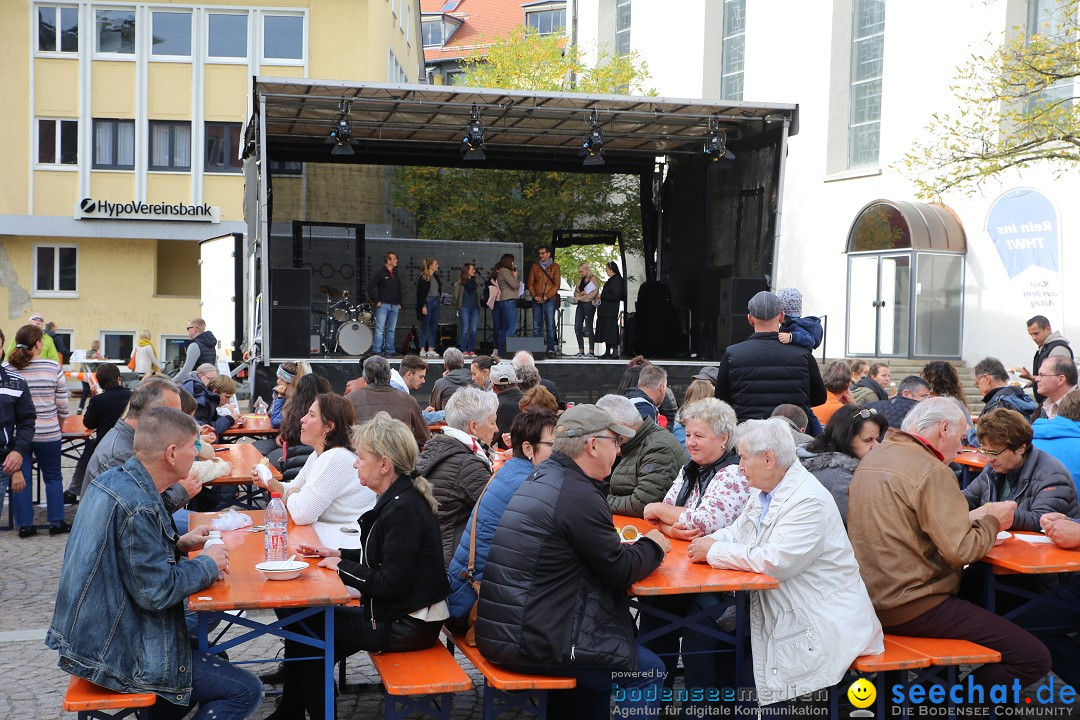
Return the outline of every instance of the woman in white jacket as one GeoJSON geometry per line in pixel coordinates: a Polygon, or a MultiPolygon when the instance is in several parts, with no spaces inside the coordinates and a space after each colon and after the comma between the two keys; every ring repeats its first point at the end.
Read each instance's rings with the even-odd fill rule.
{"type": "Polygon", "coordinates": [[[273,492],[280,492],[293,522],[302,525],[314,524],[324,544],[331,547],[352,547],[359,538],[358,517],[374,506],[377,498],[374,492],[356,482],[354,466],[356,456],[352,448],[349,434],[355,421],[355,412],[351,402],[335,394],[319,394],[301,421],[300,441],[314,448],[297,477],[292,482],[283,483],[275,479],[263,482],[253,470],[252,476],[255,483],[273,492]]]}
{"type": "Polygon", "coordinates": [[[751,488],[750,498],[739,518],[731,525],[690,543],[690,559],[717,567],[765,573],[779,580],[779,588],[750,593],[752,665],[761,706],[789,700],[840,683],[855,657],[883,652],[883,635],[840,516],[831,494],[797,461],[791,432],[781,419],[745,421],[736,432],[740,464],[751,488]]]}

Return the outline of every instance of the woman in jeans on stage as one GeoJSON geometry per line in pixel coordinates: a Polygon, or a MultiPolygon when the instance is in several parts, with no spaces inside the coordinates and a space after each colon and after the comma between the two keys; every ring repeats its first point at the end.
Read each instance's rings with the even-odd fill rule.
{"type": "Polygon", "coordinates": [[[459,315],[459,347],[465,357],[476,357],[475,348],[476,333],[481,303],[481,289],[476,277],[477,273],[475,263],[466,263],[453,287],[453,299],[459,315]]]}
{"type": "Polygon", "coordinates": [[[24,325],[16,332],[14,349],[9,356],[4,368],[12,371],[24,379],[29,387],[36,412],[35,430],[30,452],[24,456],[22,469],[26,484],[23,490],[12,494],[12,504],[19,537],[26,538],[37,534],[34,524],[31,483],[33,460],[37,462],[43,474],[50,536],[71,531],[64,518],[63,483],[61,468],[62,425],[69,413],[67,385],[63,370],[57,362],[41,358],[43,330],[35,325],[24,325]]]}
{"type": "Polygon", "coordinates": [[[517,327],[517,299],[519,295],[519,282],[513,254],[504,254],[497,265],[495,278],[499,288],[499,299],[495,305],[495,313],[498,317],[496,324],[495,349],[493,355],[506,356],[506,338],[515,334],[517,327]]]}
{"type": "Polygon", "coordinates": [[[578,267],[580,278],[574,289],[573,298],[576,303],[575,324],[575,332],[579,350],[575,357],[594,357],[595,341],[593,326],[596,309],[594,302],[599,296],[600,290],[600,283],[587,263],[583,263],[578,267]],[[586,354],[584,341],[587,336],[589,343],[588,351],[586,354]]]}
{"type": "Polygon", "coordinates": [[[417,317],[421,323],[418,342],[421,357],[439,357],[438,353],[433,350],[438,344],[438,326],[440,314],[441,283],[437,274],[439,267],[438,260],[433,258],[424,258],[422,262],[422,271],[417,283],[417,292],[416,299],[417,317]]]}

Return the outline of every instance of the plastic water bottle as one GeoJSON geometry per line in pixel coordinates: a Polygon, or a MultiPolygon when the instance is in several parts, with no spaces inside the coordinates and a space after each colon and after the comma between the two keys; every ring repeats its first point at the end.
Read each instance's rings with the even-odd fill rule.
{"type": "Polygon", "coordinates": [[[289,557],[288,548],[288,534],[287,530],[288,512],[281,498],[281,494],[273,491],[271,500],[264,513],[265,530],[264,535],[265,561],[284,561],[289,557]]]}
{"type": "MultiPolygon", "coordinates": [[[[203,546],[203,551],[214,545],[223,545],[225,544],[221,537],[221,530],[209,530],[209,537],[203,546]]],[[[219,572],[219,580],[224,578],[223,574],[219,572]]]]}

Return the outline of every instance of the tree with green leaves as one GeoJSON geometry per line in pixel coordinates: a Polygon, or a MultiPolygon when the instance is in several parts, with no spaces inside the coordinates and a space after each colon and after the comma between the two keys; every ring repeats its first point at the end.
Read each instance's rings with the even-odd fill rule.
{"type": "MultiPolygon", "coordinates": [[[[638,177],[600,173],[571,173],[534,170],[488,170],[481,166],[465,168],[403,167],[396,169],[392,183],[393,203],[407,210],[416,222],[419,237],[523,242],[527,260],[534,260],[537,247],[551,242],[553,229],[606,229],[622,231],[628,249],[642,248],[638,177]]],[[[580,47],[569,45],[563,35],[539,35],[535,28],[518,27],[502,37],[491,40],[486,54],[466,58],[463,85],[489,88],[597,93],[656,94],[644,86],[648,76],[647,65],[634,54],[618,57],[602,54],[595,67],[585,62],[580,47]]],[[[560,249],[557,257],[565,276],[572,277],[579,262],[588,262],[596,269],[617,256],[612,249],[597,246],[560,249]]]]}
{"type": "Polygon", "coordinates": [[[903,171],[914,180],[920,197],[935,199],[952,190],[973,194],[980,182],[1012,169],[1046,164],[1059,173],[1075,169],[1080,159],[1080,106],[1077,102],[1076,80],[1080,73],[1080,31],[1079,0],[1060,0],[1042,3],[1037,24],[1030,32],[1024,27],[1013,28],[1003,43],[987,54],[975,54],[959,68],[952,88],[960,108],[955,113],[935,113],[922,141],[917,142],[903,160],[903,171]]]}

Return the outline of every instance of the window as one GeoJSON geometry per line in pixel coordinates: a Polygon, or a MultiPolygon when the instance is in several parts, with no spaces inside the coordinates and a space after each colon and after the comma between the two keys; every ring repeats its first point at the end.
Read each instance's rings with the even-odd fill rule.
{"type": "MultiPolygon", "coordinates": [[[[1067,19],[1066,14],[1072,8],[1074,12],[1076,7],[1065,0],[1028,0],[1027,37],[1029,42],[1037,35],[1043,39],[1063,46],[1067,44],[1065,34],[1068,27],[1074,27],[1073,23],[1067,19]]],[[[1067,113],[1073,97],[1074,77],[1068,76],[1060,79],[1025,97],[1025,111],[1030,112],[1062,103],[1061,107],[1067,113]]]]}
{"type": "Polygon", "coordinates": [[[445,75],[445,84],[452,86],[464,86],[466,81],[466,73],[463,71],[448,71],[445,75]]]}
{"type": "Polygon", "coordinates": [[[42,52],[54,52],[75,53],[79,50],[78,21],[78,11],[77,7],[38,6],[38,50],[42,52]],[[59,43],[57,39],[57,31],[59,27],[59,43]]]}
{"type": "Polygon", "coordinates": [[[55,337],[54,339],[55,343],[58,348],[62,347],[67,349],[68,353],[65,353],[65,360],[69,357],[73,349],[72,339],[74,334],[73,329],[63,329],[57,328],[53,333],[55,337]]]}
{"type": "Polygon", "coordinates": [[[152,55],[159,56],[190,57],[191,51],[192,17],[190,12],[153,11],[152,16],[152,55]]]}
{"type": "Polygon", "coordinates": [[[218,58],[247,58],[247,14],[209,14],[209,29],[208,56],[218,58]]]}
{"type": "Polygon", "coordinates": [[[388,64],[388,82],[393,83],[408,83],[409,81],[405,70],[399,62],[392,50],[390,50],[388,64]]]}
{"type": "Polygon", "coordinates": [[[134,345],[135,331],[101,331],[100,336],[102,354],[107,358],[118,359],[126,359],[130,357],[134,345]]]}
{"type": "Polygon", "coordinates": [[[73,296],[77,294],[77,270],[78,250],[77,246],[61,245],[39,245],[35,247],[34,262],[34,282],[33,291],[36,295],[57,296],[73,296]]]}
{"type": "Polygon", "coordinates": [[[101,169],[125,169],[130,170],[134,168],[134,120],[96,120],[94,122],[94,144],[93,167],[101,169]]]}
{"type": "Polygon", "coordinates": [[[135,49],[135,10],[97,10],[95,15],[96,21],[97,52],[115,54],[134,55],[135,49]]]}
{"type": "Polygon", "coordinates": [[[853,32],[852,36],[848,147],[849,167],[858,167],[878,164],[879,151],[884,38],[885,0],[853,0],[853,32]]]}
{"type": "Polygon", "coordinates": [[[566,12],[565,7],[561,8],[529,12],[525,15],[528,27],[536,28],[540,35],[546,35],[562,33],[565,26],[565,16],[566,12]]]}
{"type": "Polygon", "coordinates": [[[300,161],[285,161],[272,159],[269,166],[272,175],[302,175],[303,163],[300,161]]]}
{"type": "Polygon", "coordinates": [[[422,42],[423,46],[428,47],[440,46],[444,43],[443,23],[440,19],[439,20],[427,21],[422,22],[422,42]]]}
{"type": "Polygon", "coordinates": [[[37,162],[41,164],[78,165],[78,120],[69,120],[38,119],[38,153],[37,162]]]}
{"type": "Polygon", "coordinates": [[[149,126],[149,170],[190,170],[191,142],[191,127],[189,122],[183,122],[150,121],[149,126]]]}
{"type": "Polygon", "coordinates": [[[243,162],[239,159],[239,151],[241,127],[240,123],[214,123],[208,122],[205,126],[205,140],[206,144],[205,159],[205,170],[209,172],[226,172],[241,171],[243,162]]]}
{"type": "Polygon", "coordinates": [[[264,19],[263,55],[265,59],[303,60],[303,16],[284,16],[266,15],[264,19]]]}
{"type": "Polygon", "coordinates": [[[631,48],[630,41],[631,19],[631,0],[616,0],[616,8],[615,55],[622,56],[629,54],[631,48]]]}
{"type": "Polygon", "coordinates": [[[724,0],[724,32],[722,48],[721,95],[722,99],[743,100],[745,33],[745,0],[724,0]]]}

